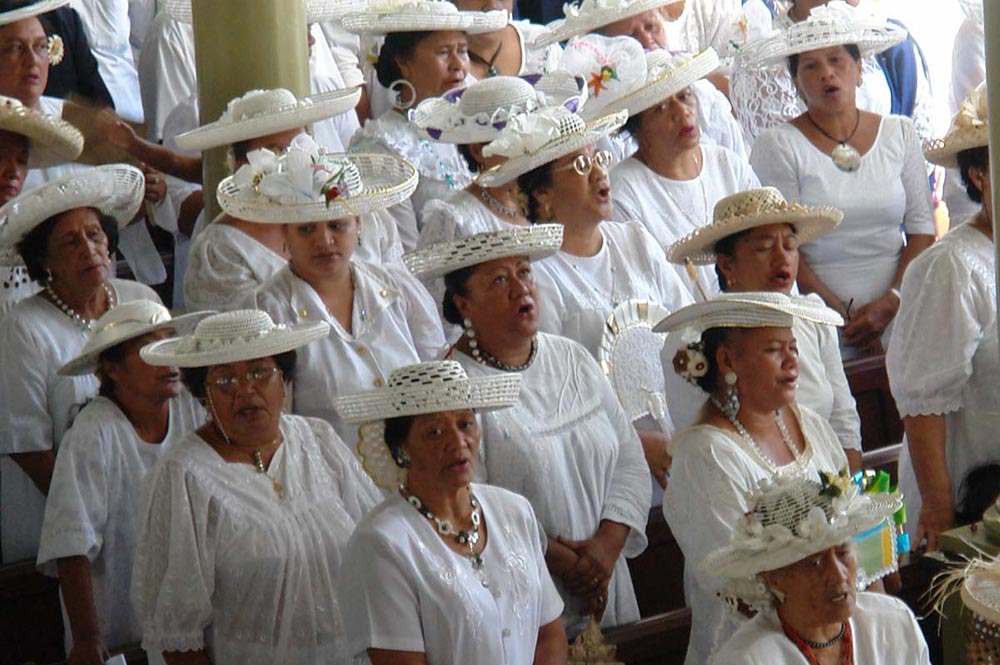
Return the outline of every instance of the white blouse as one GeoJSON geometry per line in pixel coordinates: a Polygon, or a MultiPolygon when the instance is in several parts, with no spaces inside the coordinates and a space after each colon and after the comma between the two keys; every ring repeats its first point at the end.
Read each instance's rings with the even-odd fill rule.
{"type": "Polygon", "coordinates": [[[327,422],[285,414],[279,423],[284,439],[263,475],[250,464],[226,462],[195,432],[167,450],[150,471],[143,490],[131,596],[142,628],[144,649],[164,651],[206,650],[212,663],[349,665],[350,661],[339,598],[342,556],[355,525],[382,497],[327,422]],[[275,492],[274,483],[281,483],[281,493],[275,492]]]}
{"type": "MultiPolygon", "coordinates": [[[[56,374],[61,367],[79,354],[91,335],[40,294],[20,301],[0,323],[0,461],[0,540],[3,546],[3,563],[36,557],[46,499],[32,481],[8,455],[15,453],[41,452],[58,449],[60,442],[80,408],[98,392],[98,380],[92,375],[67,377],[56,374]]],[[[160,302],[159,297],[149,287],[135,282],[111,279],[118,303],[141,299],[160,302]]]]}
{"type": "MultiPolygon", "coordinates": [[[[995,259],[993,244],[982,232],[967,224],[956,227],[911,263],[904,277],[901,302],[886,360],[891,389],[901,416],[944,415],[946,423],[946,459],[956,501],[966,473],[979,464],[1000,460],[995,438],[1000,426],[1000,394],[997,390],[1000,367],[996,314],[995,259]]],[[[900,485],[910,518],[908,526],[914,533],[921,504],[919,490],[913,473],[908,446],[904,446],[899,461],[900,485]]]]}
{"type": "MultiPolygon", "coordinates": [[[[704,424],[695,426],[679,434],[671,443],[672,462],[669,481],[663,500],[664,515],[683,552],[686,563],[684,573],[685,599],[692,612],[692,631],[685,664],[701,665],[707,662],[714,648],[722,644],[735,628],[726,618],[725,605],[714,593],[722,586],[720,579],[703,574],[697,566],[709,553],[729,543],[733,527],[749,508],[745,499],[756,489],[758,481],[771,476],[771,472],[757,453],[735,432],[704,424]]],[[[805,440],[805,448],[799,460],[777,470],[782,475],[799,474],[815,479],[819,470],[838,471],[847,467],[847,459],[837,438],[827,422],[806,407],[793,407],[805,440]]]]}
{"type": "Polygon", "coordinates": [[[402,366],[433,359],[439,354],[445,343],[436,308],[423,286],[403,268],[351,262],[354,285],[351,329],[350,333],[331,315],[315,290],[286,266],[259,288],[253,298],[254,306],[268,313],[277,324],[321,320],[327,322],[331,329],[328,336],[298,349],[293,394],[293,411],[300,415],[320,418],[332,424],[341,438],[353,451],[358,439],[358,426],[343,423],[333,406],[334,397],[373,390],[382,386],[391,372],[402,366]]]}
{"type": "MultiPolygon", "coordinates": [[[[537,353],[532,365],[521,373],[522,381],[519,402],[512,408],[481,414],[482,438],[478,479],[517,492],[529,500],[548,538],[587,539],[593,537],[603,519],[627,525],[631,532],[614,569],[608,591],[608,603],[601,625],[608,627],[639,620],[638,607],[626,560],[641,553],[647,545],[645,531],[651,499],[649,474],[639,439],[600,367],[580,344],[564,338],[539,332],[537,353]]],[[[585,628],[588,618],[582,614],[581,602],[566,593],[560,580],[554,580],[566,604],[563,619],[571,636],[585,628]]],[[[454,359],[462,363],[470,377],[494,375],[502,371],[482,365],[463,353],[454,353],[454,359]]]]}
{"type": "MultiPolygon", "coordinates": [[[[37,565],[46,574],[57,576],[57,559],[85,555],[90,564],[93,599],[103,642],[110,649],[139,642],[142,635],[130,598],[131,577],[136,540],[136,519],[143,481],[149,468],[158,460],[162,452],[204,423],[204,409],[185,391],[170,402],[168,432],[159,444],[148,443],[139,438],[131,422],[114,402],[99,396],[82,410],[61,444],[46,505],[37,565]]],[[[69,624],[65,628],[67,651],[73,645],[69,624]]]]}
{"type": "Polygon", "coordinates": [[[362,663],[368,648],[424,653],[428,662],[437,665],[524,665],[533,663],[539,628],[559,618],[564,607],[543,559],[547,542],[529,503],[523,497],[495,486],[473,484],[473,490],[481,505],[487,540],[482,556],[488,589],[475,577],[468,558],[451,550],[436,532],[436,528],[398,493],[392,494],[357,526],[348,547],[343,568],[345,605],[354,609],[344,615],[350,650],[362,663]]]}

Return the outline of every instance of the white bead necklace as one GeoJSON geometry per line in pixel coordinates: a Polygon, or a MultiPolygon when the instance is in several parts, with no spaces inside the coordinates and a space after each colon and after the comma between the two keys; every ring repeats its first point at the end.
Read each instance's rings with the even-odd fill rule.
{"type": "MultiPolygon", "coordinates": [[[[743,425],[735,414],[731,415],[723,408],[721,403],[716,396],[712,395],[710,399],[724,416],[725,415],[740,436],[750,447],[772,474],[780,473],[780,469],[763,451],[743,425]]],[[[783,441],[793,456],[793,464],[800,465],[802,457],[800,452],[792,440],[781,414],[780,410],[775,410],[775,421],[783,441]]]]}
{"type": "MultiPolygon", "coordinates": [[[[47,284],[45,288],[52,301],[60,310],[74,321],[78,326],[87,331],[92,331],[93,327],[93,319],[85,319],[75,310],[64,302],[51,287],[51,284],[47,284]]],[[[117,304],[114,292],[106,281],[101,285],[106,297],[108,310],[114,308],[117,304]]]]}

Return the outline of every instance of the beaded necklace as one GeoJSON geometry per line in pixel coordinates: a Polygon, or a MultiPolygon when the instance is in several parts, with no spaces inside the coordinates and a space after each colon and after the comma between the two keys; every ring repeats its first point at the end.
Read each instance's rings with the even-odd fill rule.
{"type": "MultiPolygon", "coordinates": [[[[59,297],[51,286],[51,284],[47,284],[45,289],[52,301],[63,313],[74,321],[82,330],[93,331],[93,319],[84,319],[76,310],[69,306],[59,297]]],[[[107,304],[109,310],[115,307],[117,303],[114,292],[106,281],[101,285],[106,297],[107,304]]]]}
{"type": "MultiPolygon", "coordinates": [[[[772,474],[778,473],[779,469],[770,458],[764,452],[739,420],[736,414],[729,414],[716,396],[712,395],[709,399],[729,421],[733,425],[740,437],[744,440],[772,474]]],[[[783,441],[793,456],[793,464],[797,465],[801,464],[801,453],[793,442],[779,410],[775,410],[775,421],[783,441]]]]}
{"type": "Polygon", "coordinates": [[[520,372],[529,368],[534,361],[537,350],[537,338],[533,337],[531,341],[531,347],[527,361],[520,365],[511,365],[503,362],[484,348],[479,345],[471,339],[469,343],[473,358],[481,364],[505,371],[510,372],[520,372]]]}
{"type": "Polygon", "coordinates": [[[481,506],[469,486],[469,497],[472,510],[471,518],[472,524],[472,530],[455,530],[451,523],[447,520],[440,519],[424,506],[420,499],[409,491],[402,483],[398,489],[399,493],[425,518],[436,525],[438,533],[445,536],[451,536],[459,545],[466,546],[469,552],[468,556],[475,577],[484,588],[488,588],[489,584],[483,569],[484,562],[481,553],[476,553],[475,548],[479,541],[481,518],[481,506]]]}
{"type": "Polygon", "coordinates": [[[841,641],[840,665],[853,665],[853,641],[852,630],[849,622],[843,622],[839,633],[829,641],[821,643],[811,642],[804,639],[779,616],[782,628],[785,634],[795,645],[811,665],[820,665],[818,657],[813,653],[813,649],[820,649],[829,647],[841,641]]]}

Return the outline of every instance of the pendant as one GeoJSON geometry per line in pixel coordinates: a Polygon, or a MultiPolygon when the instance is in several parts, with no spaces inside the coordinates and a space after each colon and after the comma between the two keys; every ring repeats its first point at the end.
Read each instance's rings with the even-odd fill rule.
{"type": "Polygon", "coordinates": [[[831,154],[832,161],[839,170],[849,173],[857,171],[861,165],[861,154],[853,147],[845,143],[841,143],[834,148],[831,154]]]}

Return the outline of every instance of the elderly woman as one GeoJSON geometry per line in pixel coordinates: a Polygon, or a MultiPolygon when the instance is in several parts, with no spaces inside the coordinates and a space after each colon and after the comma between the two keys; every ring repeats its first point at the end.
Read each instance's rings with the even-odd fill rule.
{"type": "Polygon", "coordinates": [[[914,264],[912,276],[904,277],[897,337],[893,337],[886,360],[890,384],[905,426],[907,443],[900,456],[900,486],[905,492],[908,514],[917,515],[914,546],[926,537],[929,549],[937,548],[939,534],[953,526],[957,494],[968,472],[981,464],[997,461],[996,434],[1000,425],[1000,400],[994,387],[1000,372],[996,324],[995,269],[992,196],[990,178],[986,89],[978,88],[956,116],[949,134],[925,154],[931,162],[960,170],[969,196],[982,204],[980,213],[966,223],[954,228],[914,264]],[[928,335],[928,324],[947,325],[947,334],[928,335]]]}
{"type": "Polygon", "coordinates": [[[563,605],[545,563],[545,541],[529,501],[519,495],[496,486],[475,483],[481,434],[475,414],[509,407],[517,401],[520,376],[508,375],[469,379],[459,362],[437,361],[403,367],[393,372],[384,389],[338,398],[337,407],[346,421],[364,424],[365,467],[392,495],[360,523],[350,541],[343,567],[345,605],[352,608],[344,617],[352,653],[359,657],[366,653],[372,665],[476,663],[480,665],[565,664],[567,655],[566,634],[560,617],[563,605]]]}
{"type": "Polygon", "coordinates": [[[351,662],[339,600],[340,570],[344,549],[356,523],[381,497],[334,430],[324,421],[282,414],[287,382],[294,378],[295,349],[328,335],[328,324],[318,321],[279,327],[262,311],[239,310],[203,318],[192,335],[160,341],[141,349],[141,358],[151,365],[182,367],[185,385],[207,408],[209,421],[164,452],[147,477],[141,507],[131,593],[147,650],[162,650],[167,663],[288,663],[345,665],[351,662]]]}
{"type": "Polygon", "coordinates": [[[121,302],[143,298],[158,301],[156,294],[143,284],[110,278],[110,252],[117,238],[117,231],[133,218],[143,199],[143,176],[139,170],[122,164],[88,169],[25,192],[1,207],[0,247],[17,249],[31,279],[42,287],[41,292],[18,303],[0,323],[0,412],[0,526],[4,562],[36,556],[44,505],[59,443],[79,407],[98,392],[95,377],[59,377],[56,371],[81,350],[88,340],[95,320],[121,302]]]}
{"type": "Polygon", "coordinates": [[[150,367],[138,357],[141,346],[187,331],[203,314],[191,314],[173,319],[162,305],[146,300],[135,300],[113,308],[96,321],[94,334],[78,356],[58,370],[62,376],[97,375],[101,383],[100,394],[83,409],[62,441],[46,506],[37,564],[45,573],[57,573],[68,622],[66,629],[68,661],[74,663],[103,665],[111,650],[140,642],[142,635],[129,595],[136,531],[136,519],[143,478],[165,449],[203,423],[204,411],[181,386],[180,374],[174,367],[150,367]]]}
{"type": "Polygon", "coordinates": [[[519,493],[529,499],[547,536],[546,561],[567,606],[562,616],[571,637],[584,628],[589,614],[599,618],[606,627],[638,620],[638,608],[626,561],[646,548],[645,527],[650,501],[650,485],[639,439],[596,361],[577,342],[539,332],[540,297],[530,261],[553,254],[562,244],[562,226],[548,224],[479,234],[416,252],[407,261],[417,276],[444,276],[447,289],[444,305],[445,318],[466,331],[449,354],[473,377],[521,374],[523,388],[514,408],[482,415],[481,480],[519,493]]]}
{"type": "Polygon", "coordinates": [[[375,66],[379,81],[394,97],[391,108],[378,117],[367,121],[352,141],[350,151],[379,150],[394,153],[410,162],[416,167],[420,177],[416,190],[410,198],[389,211],[396,224],[404,248],[408,251],[416,247],[422,223],[424,205],[431,200],[441,200],[471,184],[471,175],[466,163],[454,145],[431,142],[407,121],[406,111],[426,99],[439,96],[465,83],[469,70],[467,33],[495,32],[508,24],[506,11],[462,11],[446,0],[419,0],[401,5],[393,1],[371,0],[364,12],[346,15],[342,21],[346,30],[364,35],[386,35],[375,66]]]}
{"type": "MultiPolygon", "coordinates": [[[[416,184],[417,174],[412,166],[396,156],[381,153],[338,155],[323,153],[309,137],[301,134],[278,158],[273,170],[259,171],[247,165],[219,186],[219,203],[227,214],[280,228],[291,260],[251,295],[251,306],[267,312],[280,325],[308,321],[326,321],[330,334],[300,350],[301,365],[293,389],[293,411],[300,415],[322,418],[334,426],[339,436],[353,448],[356,430],[342,424],[333,408],[332,398],[381,386],[391,371],[401,366],[433,358],[446,344],[434,303],[420,283],[402,267],[374,265],[351,259],[360,240],[358,215],[374,213],[408,197],[416,184]]],[[[260,161],[251,153],[252,163],[260,161]]]]}
{"type": "Polygon", "coordinates": [[[841,339],[854,355],[865,350],[877,350],[888,338],[887,330],[899,307],[899,290],[907,265],[935,239],[925,167],[911,120],[901,116],[882,116],[858,109],[855,93],[861,77],[861,57],[879,52],[898,42],[901,33],[882,24],[874,25],[850,8],[838,3],[820,10],[759,46],[761,64],[786,61],[795,86],[806,103],[806,111],[792,120],[762,133],[755,144],[750,160],[764,184],[778,188],[786,198],[810,205],[832,205],[844,211],[844,220],[838,228],[817,241],[803,246],[798,285],[803,293],[816,293],[847,320],[841,339]]]}
{"type": "Polygon", "coordinates": [[[725,596],[735,607],[737,601],[760,611],[720,648],[709,663],[713,665],[808,665],[818,663],[851,663],[855,665],[930,665],[928,647],[911,611],[902,601],[887,595],[856,591],[858,566],[852,538],[878,525],[901,505],[898,494],[860,494],[856,485],[834,473],[823,472],[819,482],[809,478],[790,477],[760,484],[749,499],[749,509],[734,525],[731,543],[710,554],[700,567],[708,573],[726,578],[725,596]]]}
{"type": "MultiPolygon", "coordinates": [[[[670,332],[692,329],[700,332],[700,341],[690,344],[674,362],[678,372],[709,395],[696,423],[673,440],[671,475],[663,500],[663,513],[687,561],[698,562],[714,549],[726,543],[737,520],[747,509],[746,496],[761,479],[779,476],[815,474],[818,469],[841,468],[848,466],[842,447],[827,422],[811,410],[795,403],[799,367],[796,341],[792,329],[796,317],[827,325],[841,324],[839,316],[827,308],[807,300],[792,299],[779,292],[731,293],[675,312],[657,326],[657,331],[670,332]]],[[[685,596],[692,613],[692,633],[685,663],[696,664],[706,663],[713,648],[732,632],[724,617],[722,602],[715,595],[717,584],[691,566],[685,568],[685,596]]]]}
{"type": "MultiPolygon", "coordinates": [[[[720,200],[715,207],[713,222],[675,243],[668,252],[668,259],[679,264],[714,265],[721,290],[728,293],[773,291],[823,304],[817,295],[803,296],[791,295],[798,273],[800,243],[812,241],[835,228],[842,217],[841,211],[828,207],[809,207],[787,202],[775,188],[762,188],[739,193],[720,200]]],[[[798,403],[808,407],[831,424],[848,458],[851,472],[861,468],[860,420],[844,371],[836,332],[832,327],[796,318],[793,327],[799,355],[798,403]]],[[[678,418],[679,423],[688,423],[691,417],[678,418]]]]}

